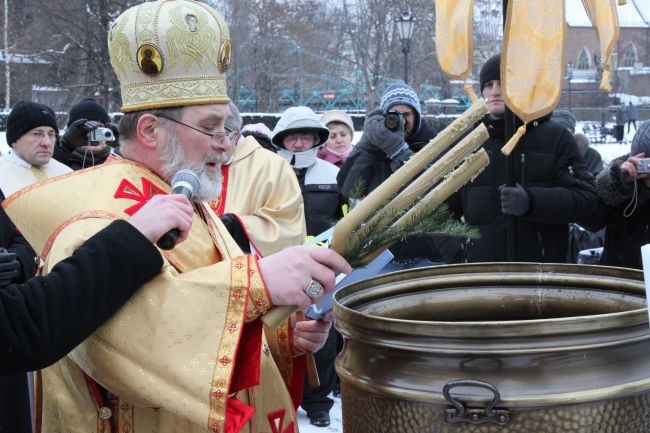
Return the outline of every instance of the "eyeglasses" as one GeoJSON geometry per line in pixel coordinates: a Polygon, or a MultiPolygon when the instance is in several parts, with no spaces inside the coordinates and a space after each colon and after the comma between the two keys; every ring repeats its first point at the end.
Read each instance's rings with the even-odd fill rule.
{"type": "Polygon", "coordinates": [[[215,142],[221,144],[223,144],[226,138],[231,142],[238,133],[235,131],[231,131],[227,127],[225,131],[221,132],[210,133],[202,130],[170,117],[162,116],[157,116],[169,120],[189,128],[201,133],[209,137],[211,142],[215,142]]]}
{"type": "Polygon", "coordinates": [[[284,138],[284,141],[289,144],[294,144],[299,140],[302,142],[313,143],[317,140],[316,139],[313,134],[297,134],[293,135],[290,135],[284,138]]]}
{"type": "Polygon", "coordinates": [[[43,131],[35,130],[37,131],[32,131],[28,133],[28,136],[34,141],[38,141],[40,142],[43,138],[47,138],[51,143],[57,139],[57,133],[53,131],[48,131],[47,133],[43,131]]]}

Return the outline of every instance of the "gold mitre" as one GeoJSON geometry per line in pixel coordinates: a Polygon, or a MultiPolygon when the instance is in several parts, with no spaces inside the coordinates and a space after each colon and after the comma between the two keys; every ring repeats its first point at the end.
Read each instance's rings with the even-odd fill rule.
{"type": "Polygon", "coordinates": [[[229,30],[222,16],[206,4],[189,0],[160,0],[144,3],[126,10],[118,17],[109,30],[108,42],[111,64],[121,84],[122,112],[128,112],[166,107],[229,102],[225,76],[231,58],[231,46],[229,30]]]}

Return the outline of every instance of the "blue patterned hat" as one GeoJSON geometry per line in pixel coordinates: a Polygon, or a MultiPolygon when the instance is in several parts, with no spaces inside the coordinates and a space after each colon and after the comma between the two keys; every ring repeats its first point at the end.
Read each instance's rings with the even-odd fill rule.
{"type": "Polygon", "coordinates": [[[421,106],[419,98],[413,88],[404,83],[393,83],[385,91],[380,101],[380,106],[384,113],[388,112],[393,105],[402,104],[412,107],[415,111],[415,127],[413,133],[414,135],[420,129],[421,119],[421,106]]]}

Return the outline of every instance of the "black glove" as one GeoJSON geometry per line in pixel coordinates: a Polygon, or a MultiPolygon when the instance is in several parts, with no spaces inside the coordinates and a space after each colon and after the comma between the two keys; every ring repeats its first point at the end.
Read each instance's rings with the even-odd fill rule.
{"type": "Polygon", "coordinates": [[[20,264],[15,253],[8,252],[5,248],[0,248],[0,287],[5,287],[10,284],[13,280],[18,274],[20,268],[20,264]]]}
{"type": "Polygon", "coordinates": [[[86,119],[78,119],[69,126],[61,138],[61,145],[69,151],[73,151],[79,147],[89,145],[89,140],[88,133],[96,128],[100,125],[93,121],[89,121],[86,119]]]}
{"type": "Polygon", "coordinates": [[[384,123],[385,118],[382,109],[375,109],[369,113],[364,124],[364,131],[363,133],[366,137],[366,141],[372,146],[382,151],[389,158],[395,155],[398,151],[407,146],[404,140],[404,123],[401,118],[398,128],[394,131],[389,130],[384,123]]]}
{"type": "Polygon", "coordinates": [[[226,213],[222,215],[221,214],[220,219],[232,237],[244,253],[250,254],[250,243],[248,238],[246,232],[242,226],[239,219],[235,215],[231,213],[226,213]]]}
{"type": "Polygon", "coordinates": [[[515,187],[508,187],[504,185],[499,188],[501,193],[501,208],[503,213],[508,215],[521,216],[527,214],[530,209],[530,199],[528,193],[518,182],[515,187]]]}

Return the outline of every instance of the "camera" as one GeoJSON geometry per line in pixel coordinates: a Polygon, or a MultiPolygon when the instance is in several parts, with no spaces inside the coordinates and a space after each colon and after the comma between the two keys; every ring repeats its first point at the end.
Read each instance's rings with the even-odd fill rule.
{"type": "Polygon", "coordinates": [[[637,173],[650,173],[650,158],[640,158],[639,160],[639,164],[637,167],[637,173]]]}
{"type": "Polygon", "coordinates": [[[90,141],[114,141],[115,137],[111,129],[103,127],[98,127],[90,131],[90,141]]]}
{"type": "Polygon", "coordinates": [[[384,117],[384,123],[385,127],[391,131],[397,131],[400,127],[400,125],[404,123],[403,115],[402,113],[393,111],[394,112],[388,112],[384,117]]]}

